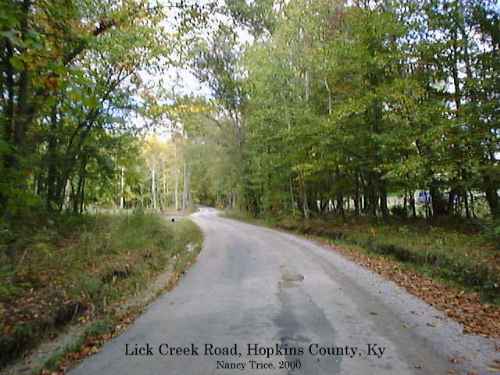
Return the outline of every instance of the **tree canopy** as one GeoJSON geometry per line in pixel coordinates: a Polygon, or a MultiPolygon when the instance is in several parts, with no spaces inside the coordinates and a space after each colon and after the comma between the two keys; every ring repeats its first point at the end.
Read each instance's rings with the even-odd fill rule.
{"type": "Polygon", "coordinates": [[[232,5],[230,10],[236,23],[252,34],[253,42],[245,44],[243,53],[223,53],[224,49],[238,52],[233,38],[225,42],[222,48],[216,32],[208,47],[210,58],[198,67],[214,89],[214,96],[229,114],[237,108],[238,120],[227,114],[224,118],[243,128],[239,178],[234,181],[240,206],[256,214],[300,212],[307,217],[312,210],[323,212],[329,204],[340,215],[348,208],[359,214],[389,216],[388,196],[402,196],[401,205],[393,211],[403,215],[416,215],[415,196],[417,191],[429,193],[427,215],[476,215],[474,208],[486,201],[491,216],[498,217],[499,160],[498,96],[498,11],[493,1],[384,1],[296,0],[274,5],[264,1],[232,5]],[[256,17],[266,5],[265,17],[256,17]]]}
{"type": "Polygon", "coordinates": [[[480,212],[498,219],[500,210],[498,189],[500,185],[498,108],[499,90],[499,12],[495,1],[481,0],[366,1],[308,0],[211,3],[77,0],[24,1],[2,0],[1,16],[0,209],[4,221],[34,209],[84,211],[87,205],[107,205],[187,208],[193,201],[223,206],[238,206],[257,215],[332,213],[378,216],[418,214],[416,195],[419,191],[426,216],[464,215],[471,218],[480,212]],[[171,68],[178,69],[179,85],[195,78],[210,94],[180,93],[163,84],[171,68]],[[147,129],[169,128],[168,141],[143,137],[147,129]],[[396,204],[390,198],[400,197],[396,204]]]}

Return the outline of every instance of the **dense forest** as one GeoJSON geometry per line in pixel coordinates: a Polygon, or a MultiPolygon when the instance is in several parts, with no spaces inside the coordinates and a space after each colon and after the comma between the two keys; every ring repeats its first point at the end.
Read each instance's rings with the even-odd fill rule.
{"type": "MultiPolygon", "coordinates": [[[[271,12],[272,2],[258,2],[248,7],[232,6],[235,21],[245,24],[253,38],[243,49],[229,29],[221,27],[212,36],[197,62],[214,93],[215,100],[233,134],[232,147],[225,147],[217,140],[219,151],[230,155],[222,176],[234,170],[233,179],[222,189],[215,185],[211,192],[213,200],[225,196],[225,204],[238,204],[255,214],[300,212],[307,217],[311,211],[322,212],[332,210],[341,216],[348,209],[358,215],[417,215],[416,198],[420,192],[421,214],[429,216],[499,216],[498,189],[500,185],[498,112],[499,64],[499,17],[495,2],[479,1],[358,1],[353,2],[305,0],[274,4],[271,12]],[[390,210],[388,199],[391,195],[400,197],[390,210]]],[[[208,175],[218,173],[207,168],[208,175]]]]}
{"type": "Polygon", "coordinates": [[[150,177],[142,173],[150,163],[145,137],[152,127],[149,85],[145,76],[161,73],[169,63],[167,59],[175,52],[180,36],[202,20],[209,8],[175,3],[163,5],[136,1],[6,1],[1,2],[1,68],[0,203],[1,221],[8,225],[11,221],[34,213],[51,214],[66,211],[81,213],[92,206],[124,206],[126,196],[136,206],[147,197],[152,203],[150,177]],[[134,190],[143,200],[130,197],[134,190]]]}
{"type": "Polygon", "coordinates": [[[138,1],[112,2],[104,8],[94,1],[25,1],[2,1],[1,134],[0,142],[1,170],[0,208],[3,222],[36,210],[81,212],[97,206],[118,207],[186,208],[193,201],[221,206],[240,207],[256,215],[296,213],[309,218],[310,212],[365,215],[498,217],[500,172],[498,163],[499,15],[495,1],[478,0],[374,1],[309,0],[212,3],[172,3],[144,4],[138,1]],[[161,77],[172,67],[190,73],[210,94],[170,92],[161,77]],[[167,140],[146,136],[151,129],[171,129],[167,140]]]}

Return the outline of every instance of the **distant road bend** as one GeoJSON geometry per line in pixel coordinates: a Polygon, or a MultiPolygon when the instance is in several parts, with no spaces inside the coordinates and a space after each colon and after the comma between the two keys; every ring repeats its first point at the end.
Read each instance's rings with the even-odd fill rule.
{"type": "Polygon", "coordinates": [[[197,261],[173,291],[162,296],[122,335],[105,345],[100,353],[85,360],[70,373],[74,375],[91,374],[169,375],[246,374],[361,374],[466,374],[470,369],[479,374],[493,374],[486,366],[494,360],[494,341],[479,337],[462,335],[459,325],[447,319],[444,315],[393,284],[344,258],[335,252],[296,236],[220,217],[214,209],[204,208],[192,216],[205,234],[204,247],[197,261]],[[146,355],[129,355],[137,349],[146,355]],[[450,358],[458,358],[458,364],[451,363],[450,358]],[[147,355],[149,349],[154,355],[147,355]]]}

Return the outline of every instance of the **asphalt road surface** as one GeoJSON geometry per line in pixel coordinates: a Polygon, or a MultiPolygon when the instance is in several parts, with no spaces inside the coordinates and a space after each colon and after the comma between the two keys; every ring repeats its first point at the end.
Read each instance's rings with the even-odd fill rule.
{"type": "Polygon", "coordinates": [[[72,371],[71,375],[94,374],[208,375],[213,374],[308,374],[465,374],[472,369],[478,374],[493,374],[486,366],[494,360],[494,341],[479,337],[462,335],[459,325],[447,319],[440,313],[395,285],[345,259],[338,253],[296,236],[220,217],[214,209],[204,208],[192,216],[194,221],[201,227],[205,235],[204,247],[197,261],[174,290],[160,297],[125,333],[106,344],[101,352],[87,359],[72,371]]]}

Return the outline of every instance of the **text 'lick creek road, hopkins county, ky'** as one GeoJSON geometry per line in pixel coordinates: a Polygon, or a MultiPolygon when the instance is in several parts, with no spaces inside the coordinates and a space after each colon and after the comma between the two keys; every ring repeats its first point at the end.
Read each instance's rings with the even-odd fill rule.
{"type": "Polygon", "coordinates": [[[211,208],[203,208],[192,217],[205,234],[204,247],[197,261],[174,290],[161,296],[126,332],[105,345],[100,353],[85,360],[69,373],[73,375],[94,374],[152,374],[156,375],[227,374],[430,374],[467,373],[468,368],[480,373],[491,374],[486,367],[494,358],[494,341],[479,337],[462,335],[459,326],[434,309],[393,284],[347,260],[335,252],[296,236],[220,217],[211,208]],[[450,362],[452,356],[466,357],[458,366],[450,362]],[[294,370],[280,367],[301,366],[294,370]]]}

